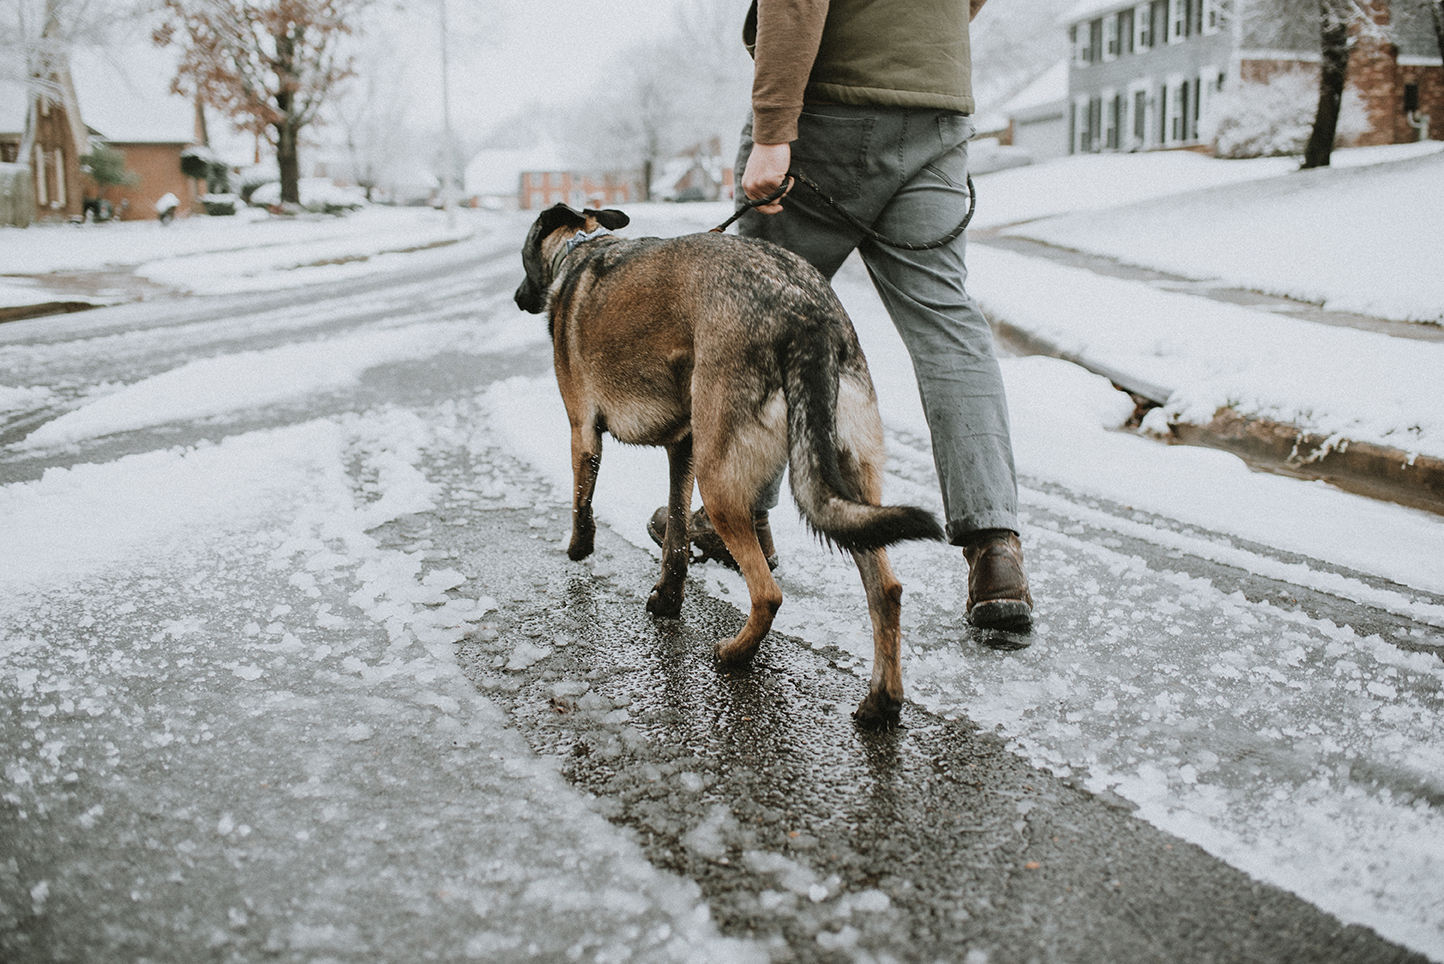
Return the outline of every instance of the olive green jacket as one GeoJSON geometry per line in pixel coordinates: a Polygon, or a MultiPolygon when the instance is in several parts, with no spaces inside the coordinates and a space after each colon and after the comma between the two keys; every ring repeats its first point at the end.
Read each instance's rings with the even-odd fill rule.
{"type": "Polygon", "coordinates": [[[931,108],[973,113],[968,26],[970,9],[969,0],[760,0],[754,0],[744,27],[744,39],[757,61],[753,92],[754,140],[758,143],[782,143],[796,138],[796,119],[803,102],[931,108]]]}

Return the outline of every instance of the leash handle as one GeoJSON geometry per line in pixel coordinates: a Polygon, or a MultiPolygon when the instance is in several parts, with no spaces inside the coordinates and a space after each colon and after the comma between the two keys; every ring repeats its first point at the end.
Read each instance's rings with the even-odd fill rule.
{"type": "Polygon", "coordinates": [[[976,191],[971,175],[966,178],[969,200],[967,212],[959,224],[946,235],[929,242],[910,242],[893,239],[879,233],[870,226],[843,208],[841,204],[825,192],[805,175],[790,169],[783,185],[767,197],[757,200],[746,200],[732,216],[710,232],[720,233],[750,210],[776,201],[786,193],[793,179],[808,187],[854,228],[873,241],[888,247],[917,251],[940,248],[956,240],[966,229],[973,217],[976,206],[976,191]]]}
{"type": "Polygon", "coordinates": [[[734,214],[721,224],[711,229],[708,233],[722,233],[748,211],[774,202],[784,196],[790,188],[792,179],[790,175],[785,177],[783,182],[775,191],[763,198],[755,200],[746,199],[734,214]]]}

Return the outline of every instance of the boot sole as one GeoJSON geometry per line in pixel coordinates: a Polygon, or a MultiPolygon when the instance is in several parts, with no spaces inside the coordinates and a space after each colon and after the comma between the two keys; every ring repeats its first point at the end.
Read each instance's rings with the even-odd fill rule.
{"type": "Polygon", "coordinates": [[[1032,607],[1024,600],[994,600],[976,604],[968,614],[968,620],[972,625],[981,628],[1019,631],[1029,629],[1032,623],[1032,607]]]}
{"type": "MultiPolygon", "coordinates": [[[[694,539],[690,544],[699,552],[692,556],[692,563],[699,564],[708,561],[716,561],[735,571],[740,571],[740,567],[728,551],[720,537],[712,533],[708,533],[700,540],[694,539]]],[[[663,545],[665,533],[649,520],[646,527],[648,534],[659,547],[663,545]]],[[[780,558],[775,554],[765,557],[770,570],[776,570],[780,558]]]]}

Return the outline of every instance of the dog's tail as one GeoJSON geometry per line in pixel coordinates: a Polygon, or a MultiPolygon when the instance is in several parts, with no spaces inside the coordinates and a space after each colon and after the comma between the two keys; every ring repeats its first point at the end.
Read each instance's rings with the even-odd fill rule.
{"type": "Polygon", "coordinates": [[[919,507],[877,505],[883,464],[883,432],[871,379],[850,324],[839,330],[834,317],[812,319],[799,325],[780,352],[788,411],[788,458],[792,493],[810,527],[823,539],[846,550],[874,550],[905,540],[942,540],[945,534],[932,514],[919,507]]]}

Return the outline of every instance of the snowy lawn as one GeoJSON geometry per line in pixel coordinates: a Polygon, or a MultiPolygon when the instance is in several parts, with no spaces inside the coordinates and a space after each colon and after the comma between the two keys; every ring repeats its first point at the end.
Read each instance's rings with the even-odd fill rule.
{"type": "Polygon", "coordinates": [[[1335,152],[1334,168],[1302,172],[1293,158],[1226,161],[1179,153],[1067,159],[978,178],[980,225],[999,225],[1043,217],[1008,232],[1196,279],[1218,279],[1227,284],[1401,321],[1444,322],[1444,275],[1439,258],[1444,238],[1444,141],[1335,152]]]}
{"type": "Polygon", "coordinates": [[[445,213],[429,209],[371,206],[344,216],[308,215],[276,218],[256,208],[242,208],[234,217],[191,216],[165,226],[153,221],[75,225],[42,224],[23,229],[0,228],[0,305],[25,305],[51,300],[85,300],[38,293],[34,283],[3,279],[3,275],[43,275],[51,272],[133,268],[135,275],[184,291],[203,294],[227,294],[278,289],[355,277],[375,271],[377,258],[397,264],[394,255],[472,236],[484,222],[474,211],[457,211],[456,226],[448,226],[445,213]]]}

